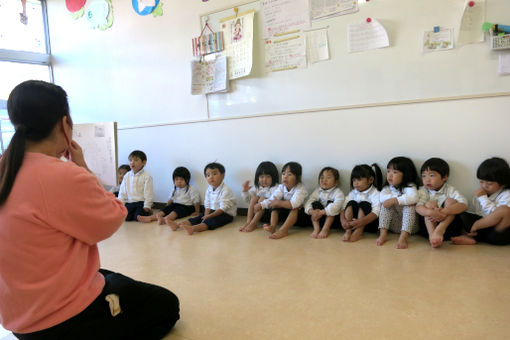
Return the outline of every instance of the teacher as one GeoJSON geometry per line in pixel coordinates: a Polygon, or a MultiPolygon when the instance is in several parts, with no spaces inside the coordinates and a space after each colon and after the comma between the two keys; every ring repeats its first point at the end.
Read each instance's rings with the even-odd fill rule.
{"type": "Polygon", "coordinates": [[[72,138],[73,127],[66,93],[61,87],[41,81],[30,80],[17,85],[8,98],[7,107],[10,119],[15,128],[15,133],[0,162],[0,323],[20,339],[120,339],[162,339],[179,319],[179,302],[177,297],[167,289],[134,280],[120,274],[101,269],[97,243],[111,236],[122,224],[126,215],[126,208],[110,193],[106,192],[86,165],[81,148],[72,138]],[[71,161],[65,162],[61,160],[62,155],[71,161]]]}

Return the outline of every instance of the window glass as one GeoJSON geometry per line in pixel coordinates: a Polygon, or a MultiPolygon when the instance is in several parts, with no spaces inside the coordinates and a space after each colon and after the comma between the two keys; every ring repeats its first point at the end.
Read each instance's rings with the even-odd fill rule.
{"type": "Polygon", "coordinates": [[[27,19],[25,24],[21,22],[21,18],[23,11],[22,1],[16,0],[0,0],[0,49],[8,49],[12,50],[34,52],[43,53],[47,53],[46,46],[46,41],[43,10],[41,1],[35,0],[27,0],[25,13],[27,19]]]}

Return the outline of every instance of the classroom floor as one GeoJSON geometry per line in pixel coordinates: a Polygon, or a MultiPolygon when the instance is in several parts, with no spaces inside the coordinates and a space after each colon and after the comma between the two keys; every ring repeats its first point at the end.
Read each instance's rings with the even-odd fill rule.
{"type": "Polygon", "coordinates": [[[308,236],[311,229],[295,228],[288,237],[278,240],[267,239],[268,234],[260,228],[250,234],[236,231],[246,217],[237,217],[231,225],[189,236],[184,230],[173,232],[165,226],[127,222],[109,239],[99,244],[103,267],[117,271],[136,279],[162,285],[176,293],[181,302],[181,319],[165,340],[291,339],[510,339],[510,248],[485,245],[469,246],[444,245],[439,249],[431,249],[426,239],[416,236],[411,237],[408,250],[395,250],[397,235],[390,235],[390,241],[382,247],[375,246],[376,235],[368,234],[358,243],[342,243],[339,230],[333,231],[329,238],[322,240],[312,239],[308,236]]]}

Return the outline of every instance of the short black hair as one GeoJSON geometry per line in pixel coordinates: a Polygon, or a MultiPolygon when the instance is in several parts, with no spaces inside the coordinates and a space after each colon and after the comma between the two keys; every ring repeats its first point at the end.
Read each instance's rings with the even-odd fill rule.
{"type": "Polygon", "coordinates": [[[434,157],[425,161],[425,162],[422,166],[420,172],[422,173],[425,171],[437,171],[443,179],[445,176],[449,176],[449,166],[447,162],[440,158],[436,158],[434,157]]]}
{"type": "Polygon", "coordinates": [[[326,166],[328,167],[324,167],[320,172],[318,178],[319,184],[320,182],[320,178],[324,172],[329,171],[332,173],[336,182],[339,182],[339,171],[336,169],[332,167],[326,166]]]}
{"type": "MultiPolygon", "coordinates": [[[[403,188],[407,187],[412,184],[419,186],[420,181],[417,173],[416,168],[412,160],[406,157],[398,156],[400,157],[395,157],[388,162],[387,169],[391,168],[395,170],[399,171],[403,173],[402,182],[398,185],[394,187],[402,193],[403,188]]],[[[389,185],[386,179],[385,185],[389,185]]]]}
{"type": "Polygon", "coordinates": [[[187,186],[189,184],[191,176],[191,175],[188,169],[184,167],[178,167],[173,171],[172,178],[174,182],[176,178],[176,177],[180,177],[184,179],[187,186]]]}
{"type": "Polygon", "coordinates": [[[257,188],[259,187],[259,176],[263,175],[267,175],[271,176],[272,180],[272,182],[271,186],[276,186],[279,182],[279,177],[277,168],[275,164],[269,161],[265,161],[260,163],[256,170],[254,181],[256,189],[257,188]]]}
{"type": "Polygon", "coordinates": [[[504,159],[497,157],[494,157],[487,159],[480,164],[477,170],[477,178],[481,180],[496,182],[501,186],[506,188],[510,188],[510,168],[508,164],[504,159]]]}
{"type": "Polygon", "coordinates": [[[120,165],[118,169],[119,170],[124,169],[122,170],[130,171],[131,169],[129,165],[125,164],[121,165],[120,165]]]}
{"type": "Polygon", "coordinates": [[[282,174],[285,170],[285,169],[289,168],[290,172],[296,176],[296,183],[301,183],[302,170],[302,166],[299,163],[291,161],[291,162],[286,163],[282,168],[282,174]]]}
{"type": "Polygon", "coordinates": [[[222,164],[215,162],[214,162],[207,164],[204,168],[204,177],[206,174],[206,170],[209,169],[218,169],[221,174],[224,174],[225,172],[225,168],[222,164]]]}
{"type": "Polygon", "coordinates": [[[134,157],[139,158],[142,162],[147,160],[147,156],[146,155],[143,151],[137,150],[133,150],[129,155],[128,159],[130,159],[134,157]]]}

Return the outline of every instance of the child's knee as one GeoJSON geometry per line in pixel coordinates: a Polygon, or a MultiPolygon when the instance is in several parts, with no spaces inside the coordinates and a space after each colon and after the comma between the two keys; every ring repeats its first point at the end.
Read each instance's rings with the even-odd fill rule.
{"type": "Polygon", "coordinates": [[[444,205],[446,207],[448,207],[458,202],[456,200],[452,198],[449,198],[445,200],[444,205]]]}

